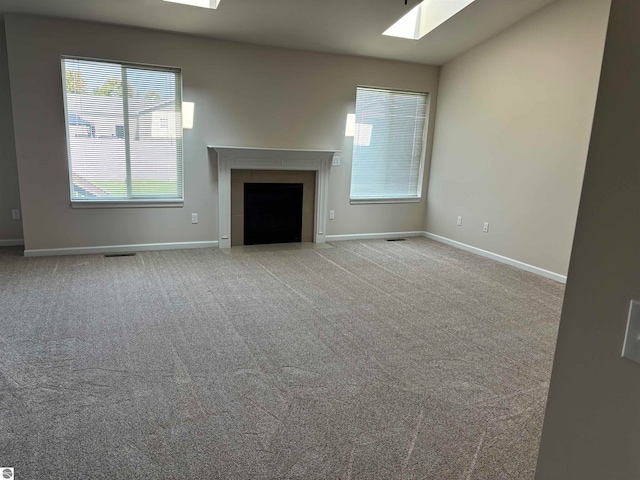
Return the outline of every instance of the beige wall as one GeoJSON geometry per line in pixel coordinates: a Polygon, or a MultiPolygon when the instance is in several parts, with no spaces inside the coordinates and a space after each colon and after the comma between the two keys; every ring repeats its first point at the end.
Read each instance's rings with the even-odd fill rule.
{"type": "Polygon", "coordinates": [[[426,203],[394,205],[349,205],[351,140],[344,137],[346,114],[354,110],[356,85],[360,84],[430,92],[435,98],[439,68],[421,65],[238,44],[152,31],[24,16],[7,15],[6,23],[17,151],[26,245],[30,249],[218,240],[217,215],[216,165],[208,155],[206,144],[260,147],[344,150],[341,167],[331,167],[329,208],[336,211],[336,220],[328,221],[328,235],[355,233],[423,230],[426,203]],[[181,208],[73,209],[69,202],[66,145],[59,57],[63,54],[183,67],[184,100],[196,103],[195,128],[185,132],[185,206],[181,208]],[[190,225],[191,212],[199,213],[200,224],[190,225]]]}
{"type": "Polygon", "coordinates": [[[598,83],[609,4],[609,0],[564,0],[549,6],[442,67],[441,73],[427,206],[426,231],[563,275],[567,271],[598,83]],[[483,233],[482,226],[485,221],[490,223],[489,234],[483,233]],[[462,227],[456,227],[457,215],[464,217],[462,227]]]}
{"type": "Polygon", "coordinates": [[[15,149],[11,102],[9,87],[9,79],[4,24],[0,18],[0,240],[14,240],[23,238],[21,221],[12,219],[11,209],[20,209],[20,204],[15,149]]]}
{"type": "Polygon", "coordinates": [[[598,96],[561,321],[536,476],[537,480],[628,480],[640,478],[640,365],[620,358],[630,300],[640,298],[640,270],[638,260],[640,244],[640,217],[637,212],[640,201],[640,89],[640,6],[636,0],[613,0],[598,96]]]}

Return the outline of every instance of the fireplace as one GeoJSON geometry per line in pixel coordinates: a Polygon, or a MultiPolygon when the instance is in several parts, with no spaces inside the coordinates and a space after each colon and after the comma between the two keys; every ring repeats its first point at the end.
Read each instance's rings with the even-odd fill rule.
{"type": "Polygon", "coordinates": [[[275,243],[304,242],[313,242],[314,236],[316,189],[316,172],[309,171],[247,170],[234,168],[231,172],[231,246],[236,246],[275,243]],[[286,229],[286,224],[295,228],[297,235],[285,235],[281,232],[286,229]],[[263,232],[256,238],[257,232],[251,228],[262,228],[263,232]],[[262,222],[262,226],[257,225],[262,222]]]}
{"type": "MultiPolygon", "coordinates": [[[[232,172],[265,170],[265,176],[270,171],[289,174],[297,174],[305,172],[314,174],[313,189],[313,215],[304,214],[307,196],[303,194],[303,226],[302,241],[325,242],[326,224],[328,217],[328,192],[329,174],[332,162],[339,165],[341,151],[331,150],[297,150],[239,147],[227,147],[209,146],[210,152],[215,152],[218,174],[218,212],[219,248],[231,248],[233,238],[237,240],[240,228],[234,225],[235,230],[232,229],[232,205],[236,199],[232,203],[232,172]],[[309,232],[309,240],[305,240],[305,232],[309,232]],[[308,230],[304,229],[309,222],[308,230]]],[[[273,183],[284,183],[277,180],[272,180],[273,183]]]]}

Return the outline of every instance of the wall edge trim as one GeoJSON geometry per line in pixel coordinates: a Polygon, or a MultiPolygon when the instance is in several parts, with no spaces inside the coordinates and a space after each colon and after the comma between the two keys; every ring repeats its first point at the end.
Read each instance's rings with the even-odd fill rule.
{"type": "Polygon", "coordinates": [[[0,247],[5,246],[23,246],[24,244],[24,240],[22,239],[0,239],[0,247]]]}
{"type": "Polygon", "coordinates": [[[401,238],[410,237],[420,237],[424,235],[424,232],[420,231],[412,231],[408,232],[387,232],[375,233],[353,234],[325,235],[325,241],[336,241],[356,240],[377,239],[401,238]]]}
{"type": "Polygon", "coordinates": [[[423,232],[426,238],[477,254],[520,269],[566,284],[567,277],[563,275],[532,265],[507,257],[491,252],[460,242],[428,232],[423,232]]]}
{"type": "Polygon", "coordinates": [[[104,246],[84,247],[58,248],[50,249],[33,249],[24,251],[24,257],[31,257],[73,255],[98,254],[108,253],[131,252],[183,249],[208,248],[218,247],[218,241],[202,241],[198,242],[182,242],[162,243],[140,244],[104,246]]]}

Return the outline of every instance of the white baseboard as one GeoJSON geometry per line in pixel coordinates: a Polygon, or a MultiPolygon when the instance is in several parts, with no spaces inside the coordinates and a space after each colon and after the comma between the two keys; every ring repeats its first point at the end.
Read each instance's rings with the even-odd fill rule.
{"type": "Polygon", "coordinates": [[[13,239],[1,240],[0,238],[0,247],[5,246],[20,246],[24,245],[24,240],[22,239],[13,239]]]}
{"type": "MultiPolygon", "coordinates": [[[[324,236],[327,241],[358,240],[423,237],[474,253],[503,263],[566,284],[566,276],[475,247],[451,239],[427,232],[419,231],[410,232],[392,232],[357,234],[329,235],[324,236]]],[[[182,249],[209,248],[218,247],[218,241],[204,241],[200,242],[184,242],[145,244],[67,248],[24,250],[24,257],[95,254],[182,249]]],[[[0,240],[0,246],[17,246],[25,244],[21,238],[13,240],[0,240]]]]}
{"type": "Polygon", "coordinates": [[[24,255],[26,257],[72,255],[98,254],[126,252],[133,252],[163,250],[205,248],[218,247],[218,241],[202,241],[200,242],[185,242],[165,243],[143,244],[125,245],[69,248],[45,249],[25,250],[24,255]]]}
{"type": "Polygon", "coordinates": [[[424,236],[429,239],[436,241],[477,254],[500,262],[553,280],[563,283],[566,283],[567,277],[563,275],[553,272],[507,257],[484,250],[444,237],[432,233],[424,232],[424,236]]]}
{"type": "Polygon", "coordinates": [[[424,232],[420,231],[414,231],[410,232],[391,232],[377,233],[355,234],[333,235],[325,235],[325,241],[359,240],[374,239],[407,238],[410,237],[419,237],[424,236],[424,232]]]}

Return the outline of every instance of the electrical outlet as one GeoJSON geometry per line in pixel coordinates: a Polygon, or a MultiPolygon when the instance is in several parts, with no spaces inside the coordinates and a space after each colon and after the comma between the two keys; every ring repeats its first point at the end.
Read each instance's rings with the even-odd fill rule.
{"type": "Polygon", "coordinates": [[[483,232],[488,233],[489,229],[489,224],[488,222],[484,222],[483,228],[483,232]]]}
{"type": "Polygon", "coordinates": [[[21,218],[20,211],[19,209],[13,209],[12,212],[12,219],[14,220],[18,220],[21,218]]]}
{"type": "Polygon", "coordinates": [[[458,216],[457,219],[457,226],[461,226],[462,224],[462,216],[458,216]]]}
{"type": "Polygon", "coordinates": [[[340,166],[341,162],[341,157],[339,156],[334,156],[332,162],[332,166],[340,166]]]}
{"type": "Polygon", "coordinates": [[[191,223],[194,224],[198,224],[198,213],[192,213],[191,216],[191,223]]]}
{"type": "Polygon", "coordinates": [[[335,218],[335,210],[330,210],[329,213],[329,220],[334,220],[335,218]]]}

